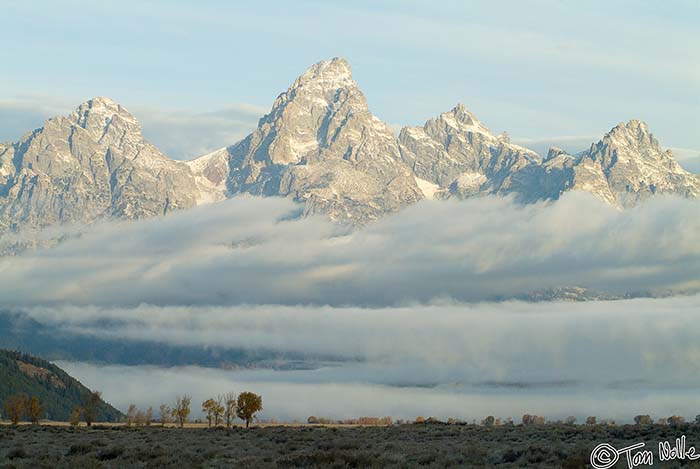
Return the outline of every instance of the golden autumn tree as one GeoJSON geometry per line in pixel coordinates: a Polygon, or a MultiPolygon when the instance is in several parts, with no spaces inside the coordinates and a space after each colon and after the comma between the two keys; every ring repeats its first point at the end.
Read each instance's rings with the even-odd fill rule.
{"type": "Polygon", "coordinates": [[[83,409],[82,408],[78,406],[73,409],[70,416],[69,421],[71,427],[76,428],[80,425],[80,423],[81,417],[83,413],[83,409]]]}
{"type": "Polygon", "coordinates": [[[22,395],[14,395],[9,397],[4,401],[3,406],[3,410],[6,417],[10,420],[13,425],[17,425],[20,421],[25,410],[26,396],[22,395]]]}
{"type": "Polygon", "coordinates": [[[41,417],[42,411],[41,404],[37,396],[33,396],[32,398],[26,401],[26,414],[29,421],[33,424],[38,424],[41,417]]]}
{"type": "Polygon", "coordinates": [[[181,428],[185,426],[184,425],[188,420],[190,412],[191,399],[191,395],[185,395],[183,396],[176,396],[176,402],[175,406],[172,410],[173,417],[181,428]]]}
{"type": "Polygon", "coordinates": [[[216,401],[210,398],[206,400],[202,403],[202,410],[205,414],[208,422],[208,426],[211,427],[216,405],[216,401]]]}
{"type": "Polygon", "coordinates": [[[236,410],[237,416],[246,422],[246,428],[248,428],[250,423],[253,419],[255,414],[262,409],[262,397],[252,392],[243,392],[238,396],[236,410]]]}

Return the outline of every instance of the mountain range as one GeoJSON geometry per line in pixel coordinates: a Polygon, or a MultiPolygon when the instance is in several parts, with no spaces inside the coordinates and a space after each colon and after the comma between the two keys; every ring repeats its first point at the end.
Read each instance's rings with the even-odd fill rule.
{"type": "Polygon", "coordinates": [[[463,198],[490,194],[511,195],[521,203],[557,199],[564,192],[574,190],[590,192],[603,201],[621,208],[630,207],[655,194],[676,194],[691,198],[700,197],[700,178],[682,169],[669,150],[663,150],[644,122],[633,120],[617,125],[586,151],[573,155],[553,147],[543,159],[536,152],[512,143],[507,134],[496,135],[461,104],[419,126],[402,128],[397,138],[390,127],[371,113],[364,95],[353,78],[349,63],[340,57],[313,65],[279,96],[251,134],[232,145],[187,162],[172,160],[143,138],[139,123],[124,107],[108,98],[98,97],[81,104],[72,114],[48,119],[44,126],[24,135],[18,142],[0,144],[0,232],[36,229],[59,223],[88,223],[107,218],[134,219],[150,217],[221,200],[239,194],[289,197],[303,204],[306,214],[324,213],[336,222],[363,225],[423,199],[463,198]]]}

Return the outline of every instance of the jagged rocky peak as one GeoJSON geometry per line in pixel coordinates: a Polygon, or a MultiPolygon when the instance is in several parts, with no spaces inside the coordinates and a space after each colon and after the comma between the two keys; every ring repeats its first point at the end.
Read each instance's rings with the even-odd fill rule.
{"type": "Polygon", "coordinates": [[[90,123],[99,124],[105,126],[116,116],[138,125],[136,118],[123,106],[110,98],[98,96],[83,103],[73,112],[69,115],[69,119],[73,120],[77,124],[84,128],[90,123]]]}
{"type": "Polygon", "coordinates": [[[464,104],[459,103],[449,111],[441,114],[436,118],[427,120],[423,128],[428,135],[443,136],[443,132],[446,134],[451,132],[468,133],[478,133],[496,138],[492,133],[473,113],[468,110],[464,104]]]}
{"type": "Polygon", "coordinates": [[[165,213],[171,210],[194,206],[198,196],[196,184],[188,165],[170,159],[143,138],[138,121],[122,106],[109,98],[99,97],[85,102],[69,115],[48,119],[42,127],[27,134],[10,148],[12,154],[0,156],[0,231],[8,229],[37,228],[57,223],[90,222],[104,217],[141,218],[165,213]]]}
{"type": "Polygon", "coordinates": [[[497,136],[461,103],[449,111],[429,120],[421,127],[405,127],[399,134],[399,141],[402,159],[410,166],[421,184],[434,184],[438,187],[432,194],[444,197],[453,195],[465,197],[483,193],[506,193],[519,190],[520,178],[517,182],[511,176],[528,166],[539,162],[539,157],[535,152],[511,143],[507,133],[497,136]]]}
{"type": "MultiPolygon", "coordinates": [[[[655,194],[663,193],[694,197],[700,196],[700,180],[685,170],[677,163],[670,150],[664,150],[650,131],[646,123],[638,120],[631,120],[626,123],[621,123],[614,127],[599,141],[591,145],[590,149],[578,155],[573,162],[560,164],[557,175],[560,179],[556,181],[553,172],[548,174],[547,184],[550,188],[559,186],[554,192],[560,193],[566,190],[578,190],[592,193],[608,203],[621,207],[630,207],[655,194]]],[[[559,159],[548,159],[547,166],[553,169],[553,163],[559,159]]]]}
{"type": "Polygon", "coordinates": [[[481,126],[481,122],[469,111],[463,103],[458,103],[453,109],[448,112],[441,115],[443,118],[447,116],[454,116],[456,122],[470,126],[481,126]]]}
{"type": "Polygon", "coordinates": [[[96,97],[83,103],[67,117],[68,121],[92,134],[93,138],[101,143],[110,144],[118,143],[113,137],[123,137],[133,141],[138,141],[142,139],[140,122],[121,105],[108,97],[96,97]]]}
{"type": "MultiPolygon", "coordinates": [[[[365,97],[353,79],[351,70],[346,60],[341,58],[336,58],[314,64],[293,82],[288,90],[280,94],[274,103],[270,113],[263,117],[260,121],[258,129],[261,134],[260,151],[254,155],[256,159],[267,160],[273,164],[299,163],[303,158],[314,157],[324,147],[331,145],[335,136],[331,131],[336,130],[349,118],[355,115],[366,118],[370,117],[365,97]]],[[[251,143],[256,144],[256,138],[251,143]]]]}
{"type": "Polygon", "coordinates": [[[564,155],[569,156],[567,152],[564,150],[558,147],[551,147],[548,151],[547,155],[544,160],[545,162],[548,161],[552,160],[557,157],[564,155]]]}
{"type": "Polygon", "coordinates": [[[635,156],[642,157],[663,153],[659,143],[650,132],[648,126],[645,122],[633,119],[625,123],[620,123],[614,127],[596,144],[594,143],[591,148],[590,153],[594,153],[597,147],[609,146],[614,149],[631,153],[635,156]]]}
{"type": "Polygon", "coordinates": [[[369,112],[365,97],[353,79],[347,60],[336,58],[315,64],[296,79],[289,89],[278,96],[269,114],[261,118],[257,129],[242,141],[228,148],[230,169],[227,187],[233,192],[245,192],[261,195],[283,195],[304,202],[308,213],[324,212],[334,219],[362,224],[421,199],[422,195],[409,169],[401,160],[397,143],[391,128],[369,112]]]}
{"type": "Polygon", "coordinates": [[[297,79],[289,89],[297,89],[303,86],[315,86],[327,92],[341,88],[356,87],[357,85],[352,77],[352,71],[350,66],[346,59],[340,57],[336,57],[330,60],[323,60],[311,66],[301,75],[297,79]]]}
{"type": "Polygon", "coordinates": [[[646,166],[649,171],[643,171],[645,175],[658,176],[667,171],[680,174],[690,174],[677,163],[670,150],[664,150],[658,141],[649,130],[648,126],[645,122],[637,120],[631,120],[626,123],[621,123],[613,128],[598,142],[593,144],[586,154],[593,159],[599,160],[604,167],[608,168],[612,167],[629,166],[639,169],[646,166]]]}

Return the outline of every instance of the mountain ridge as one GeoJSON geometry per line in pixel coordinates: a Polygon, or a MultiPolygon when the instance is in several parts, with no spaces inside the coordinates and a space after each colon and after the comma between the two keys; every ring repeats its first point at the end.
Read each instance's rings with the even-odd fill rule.
{"type": "Polygon", "coordinates": [[[69,115],[48,119],[42,127],[26,134],[16,143],[0,144],[0,232],[74,222],[90,223],[103,218],[136,219],[162,215],[174,210],[220,201],[240,193],[289,197],[305,205],[304,214],[324,213],[335,221],[362,226],[425,198],[462,198],[486,195],[512,195],[522,203],[555,199],[568,190],[583,190],[618,208],[628,208],[658,193],[671,193],[693,198],[700,197],[700,178],[682,169],[669,150],[663,150],[645,123],[634,119],[615,126],[588,149],[574,156],[554,147],[544,158],[528,148],[513,144],[505,132],[497,136],[461,103],[418,126],[404,127],[396,137],[389,126],[372,114],[346,60],[338,57],[313,64],[276,98],[269,112],[260,118],[257,128],[241,141],[186,162],[170,159],[144,138],[137,119],[112,99],[99,96],[83,103],[69,115]]]}
{"type": "MultiPolygon", "coordinates": [[[[74,408],[81,406],[88,398],[91,391],[56,365],[35,356],[16,351],[0,349],[0,374],[3,378],[0,382],[0,402],[14,395],[22,395],[39,398],[42,408],[42,418],[57,421],[68,421],[74,408]]],[[[96,407],[96,416],[98,421],[117,421],[122,417],[122,413],[101,399],[96,407]]]]}

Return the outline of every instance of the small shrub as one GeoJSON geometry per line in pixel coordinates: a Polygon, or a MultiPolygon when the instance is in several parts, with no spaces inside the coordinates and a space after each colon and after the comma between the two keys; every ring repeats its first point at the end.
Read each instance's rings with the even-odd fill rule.
{"type": "Polygon", "coordinates": [[[7,455],[7,458],[11,460],[16,459],[21,459],[26,458],[28,457],[28,453],[26,451],[23,447],[18,447],[9,451],[7,455]]]}
{"type": "Polygon", "coordinates": [[[69,456],[86,454],[93,450],[91,444],[81,443],[76,443],[78,444],[71,445],[66,455],[69,456]]]}
{"type": "Polygon", "coordinates": [[[482,426],[494,426],[495,422],[495,420],[494,416],[488,416],[481,422],[482,426]]]}
{"type": "Polygon", "coordinates": [[[97,453],[97,459],[102,461],[111,460],[115,459],[119,457],[124,453],[125,449],[119,445],[114,447],[107,448],[102,450],[97,453]]]}

